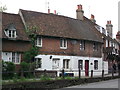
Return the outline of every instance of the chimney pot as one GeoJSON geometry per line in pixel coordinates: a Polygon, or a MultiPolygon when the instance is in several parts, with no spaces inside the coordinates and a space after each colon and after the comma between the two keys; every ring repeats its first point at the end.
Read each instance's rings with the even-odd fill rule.
{"type": "Polygon", "coordinates": [[[94,15],[92,13],[91,15],[91,19],[94,19],[94,15]]]}
{"type": "Polygon", "coordinates": [[[78,9],[80,9],[80,5],[77,5],[78,9]]]}
{"type": "Polygon", "coordinates": [[[109,24],[109,21],[107,21],[107,24],[109,24]]]}
{"type": "Polygon", "coordinates": [[[80,8],[82,11],[82,5],[80,3],[80,8]]]}
{"type": "Polygon", "coordinates": [[[109,24],[111,24],[111,20],[110,19],[109,24]]]}
{"type": "Polygon", "coordinates": [[[81,9],[82,11],[82,5],[80,4],[81,5],[77,5],[78,9],[81,9]]]}

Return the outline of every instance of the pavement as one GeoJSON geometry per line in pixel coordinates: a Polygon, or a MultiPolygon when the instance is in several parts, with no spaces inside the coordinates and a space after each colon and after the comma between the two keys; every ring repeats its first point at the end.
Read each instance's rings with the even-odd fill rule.
{"type": "Polygon", "coordinates": [[[98,82],[85,84],[73,86],[68,87],[60,89],[55,89],[58,90],[119,90],[118,87],[120,83],[120,79],[112,79],[114,80],[110,80],[98,82]]]}

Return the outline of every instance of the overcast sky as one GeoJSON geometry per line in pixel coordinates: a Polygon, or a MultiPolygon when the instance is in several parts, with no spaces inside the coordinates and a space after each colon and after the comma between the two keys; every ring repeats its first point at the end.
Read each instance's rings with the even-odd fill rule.
{"type": "Polygon", "coordinates": [[[113,36],[115,37],[116,34],[118,30],[118,3],[120,0],[0,0],[0,5],[6,5],[7,9],[6,12],[11,13],[15,13],[17,14],[19,10],[19,9],[30,10],[46,13],[47,13],[48,5],[51,10],[51,13],[54,12],[55,9],[59,15],[62,15],[74,18],[76,18],[76,12],[77,6],[78,4],[82,4],[83,6],[84,14],[87,18],[91,18],[90,17],[91,14],[95,15],[96,23],[105,28],[107,26],[105,26],[107,22],[107,20],[111,20],[111,21],[113,25],[113,36]],[[49,1],[49,6],[48,4],[49,1]]]}

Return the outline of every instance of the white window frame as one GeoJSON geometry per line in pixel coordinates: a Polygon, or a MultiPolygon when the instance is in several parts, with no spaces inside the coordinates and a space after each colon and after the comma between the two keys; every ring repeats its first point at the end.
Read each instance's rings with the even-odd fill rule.
{"type": "Polygon", "coordinates": [[[5,30],[5,35],[9,38],[16,38],[17,37],[16,32],[16,30],[7,30],[6,32],[5,30]],[[11,32],[11,37],[10,35],[11,32]],[[14,32],[14,33],[13,34],[13,32],[14,32]],[[13,35],[14,35],[14,36],[13,37],[13,35]]]}
{"type": "Polygon", "coordinates": [[[21,60],[21,54],[16,52],[2,52],[2,57],[3,61],[8,62],[13,62],[15,64],[20,64],[21,60]],[[4,60],[5,56],[7,60],[4,60]],[[14,56],[13,57],[13,55],[14,55],[14,56]],[[17,58],[17,56],[18,56],[18,57],[17,58]],[[13,61],[13,59],[14,59],[14,60],[13,61]],[[18,60],[18,61],[17,62],[17,60],[18,60]]]}
{"type": "Polygon", "coordinates": [[[19,53],[13,52],[12,52],[12,62],[16,64],[20,64],[21,58],[21,54],[19,53]],[[15,59],[13,62],[13,53],[15,54],[14,60],[15,59]]]}
{"type": "Polygon", "coordinates": [[[99,65],[98,60],[94,60],[94,70],[98,70],[98,65],[99,67],[98,63],[99,65]],[[96,64],[97,61],[97,66],[96,64]]]}
{"type": "Polygon", "coordinates": [[[70,59],[63,59],[63,68],[66,69],[70,69],[70,59]]]}
{"type": "Polygon", "coordinates": [[[60,48],[63,49],[67,49],[67,40],[65,39],[60,39],[60,48]]]}
{"type": "Polygon", "coordinates": [[[42,68],[42,58],[36,58],[36,68],[42,68]]]}
{"type": "Polygon", "coordinates": [[[37,37],[36,44],[37,47],[42,47],[42,37],[37,37]]]}
{"type": "Polygon", "coordinates": [[[98,43],[94,42],[93,45],[93,51],[98,51],[99,47],[98,48],[98,43]]]}
{"type": "Polygon", "coordinates": [[[52,69],[59,69],[60,63],[60,59],[58,58],[53,58],[52,63],[52,69]]]}
{"type": "Polygon", "coordinates": [[[82,40],[80,42],[80,50],[85,50],[85,42],[86,41],[82,40]]]}
{"type": "Polygon", "coordinates": [[[80,70],[83,70],[83,60],[78,60],[78,68],[80,68],[80,70]]]}

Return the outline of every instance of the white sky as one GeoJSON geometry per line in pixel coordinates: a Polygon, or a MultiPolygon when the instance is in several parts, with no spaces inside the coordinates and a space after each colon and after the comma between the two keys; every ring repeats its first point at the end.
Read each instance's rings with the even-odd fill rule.
{"type": "Polygon", "coordinates": [[[31,10],[41,12],[47,13],[47,11],[48,3],[46,2],[49,2],[49,6],[51,10],[51,13],[54,12],[55,9],[59,15],[62,15],[74,18],[76,18],[76,12],[77,6],[78,4],[82,4],[83,5],[84,15],[89,18],[91,14],[95,15],[96,23],[105,28],[107,26],[105,26],[107,22],[107,20],[111,20],[111,21],[113,25],[113,35],[115,39],[115,36],[118,30],[118,1],[120,1],[120,0],[0,0],[0,5],[6,5],[7,9],[6,12],[11,13],[18,13],[19,9],[31,10]]]}

